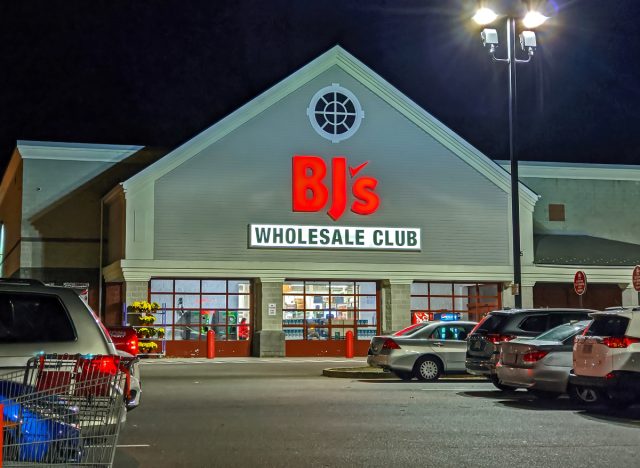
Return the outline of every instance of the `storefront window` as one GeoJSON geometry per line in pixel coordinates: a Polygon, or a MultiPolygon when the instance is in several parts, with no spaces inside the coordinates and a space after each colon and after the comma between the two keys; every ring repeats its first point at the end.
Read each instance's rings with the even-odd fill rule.
{"type": "Polygon", "coordinates": [[[165,338],[169,340],[205,340],[207,331],[212,328],[216,333],[216,339],[225,341],[248,340],[251,335],[251,284],[250,280],[188,279],[151,279],[149,289],[150,300],[161,305],[157,318],[156,325],[162,325],[165,329],[165,338]]]}
{"type": "Polygon", "coordinates": [[[283,328],[286,340],[344,340],[347,332],[352,331],[357,339],[368,340],[378,333],[378,295],[376,282],[332,281],[286,281],[283,286],[283,328]]]}
{"type": "Polygon", "coordinates": [[[451,283],[429,282],[414,282],[411,286],[411,313],[412,323],[417,323],[422,321],[439,320],[466,319],[474,321],[479,321],[483,315],[492,310],[499,309],[501,305],[500,286],[496,283],[451,283]]]}

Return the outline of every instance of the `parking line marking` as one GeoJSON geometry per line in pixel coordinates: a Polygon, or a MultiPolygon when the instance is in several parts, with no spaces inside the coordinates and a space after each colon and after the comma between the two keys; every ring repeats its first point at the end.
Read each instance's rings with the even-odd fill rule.
{"type": "Polygon", "coordinates": [[[117,448],[133,448],[146,447],[150,447],[150,445],[148,444],[132,444],[128,445],[116,445],[117,448]]]}

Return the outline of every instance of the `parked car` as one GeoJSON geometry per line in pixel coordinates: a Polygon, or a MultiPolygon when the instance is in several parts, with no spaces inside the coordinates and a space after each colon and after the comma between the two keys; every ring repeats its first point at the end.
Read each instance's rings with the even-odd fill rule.
{"type": "MultiPolygon", "coordinates": [[[[108,332],[94,313],[80,298],[76,292],[70,288],[47,286],[38,280],[15,279],[0,279],[0,358],[0,370],[6,370],[24,367],[29,359],[38,353],[116,355],[132,358],[131,354],[117,351],[108,332]]],[[[135,362],[130,368],[130,393],[133,397],[125,401],[129,410],[139,405],[141,393],[138,368],[135,362]]]]}
{"type": "Polygon", "coordinates": [[[499,380],[503,385],[515,388],[525,388],[539,398],[546,399],[552,399],[568,392],[572,398],[588,403],[595,400],[589,397],[585,400],[568,384],[569,376],[573,363],[573,342],[575,337],[584,332],[590,321],[587,320],[560,325],[532,339],[516,339],[502,343],[500,357],[496,367],[496,373],[499,380]]]}
{"type": "Polygon", "coordinates": [[[433,381],[438,379],[442,374],[450,372],[461,372],[465,371],[464,362],[466,345],[464,340],[476,324],[476,322],[460,321],[443,322],[439,321],[429,323],[413,334],[397,336],[377,336],[371,339],[367,362],[370,366],[383,368],[390,371],[403,380],[410,380],[414,377],[424,381],[433,381]]]}
{"type": "Polygon", "coordinates": [[[396,336],[405,336],[410,335],[417,332],[423,328],[431,323],[432,322],[420,322],[411,325],[395,332],[391,335],[396,336]]]}
{"type": "Polygon", "coordinates": [[[592,314],[593,321],[582,336],[576,337],[573,354],[573,370],[568,381],[580,392],[589,391],[605,397],[605,402],[616,407],[625,407],[640,399],[640,308],[615,308],[592,314]]]}
{"type": "Polygon", "coordinates": [[[589,319],[589,314],[597,311],[585,309],[504,309],[491,312],[481,320],[471,333],[467,341],[466,364],[466,369],[470,374],[486,376],[498,388],[502,390],[508,390],[512,388],[501,383],[496,373],[496,366],[500,353],[501,343],[511,341],[517,338],[532,338],[561,324],[589,319]]]}

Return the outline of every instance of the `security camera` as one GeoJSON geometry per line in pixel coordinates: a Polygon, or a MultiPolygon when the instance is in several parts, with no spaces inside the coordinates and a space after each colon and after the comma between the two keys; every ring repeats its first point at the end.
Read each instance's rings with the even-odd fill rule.
{"type": "Polygon", "coordinates": [[[535,48],[537,46],[535,33],[532,31],[524,31],[519,34],[520,44],[523,51],[528,50],[535,48]]]}
{"type": "Polygon", "coordinates": [[[484,46],[491,46],[491,48],[495,48],[495,46],[499,44],[498,35],[496,29],[492,29],[486,28],[481,33],[481,38],[484,46]]]}

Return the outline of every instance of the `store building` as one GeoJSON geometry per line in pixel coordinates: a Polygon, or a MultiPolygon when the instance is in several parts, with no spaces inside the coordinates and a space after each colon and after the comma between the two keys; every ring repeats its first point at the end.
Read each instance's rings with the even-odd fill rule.
{"type": "MultiPolygon", "coordinates": [[[[371,336],[406,326],[416,320],[459,317],[477,319],[490,310],[512,304],[510,177],[504,168],[471,146],[343,49],[335,47],[179,148],[139,166],[130,165],[128,175],[101,192],[102,199],[87,209],[95,221],[87,234],[96,237],[91,284],[98,293],[97,303],[106,322],[135,321],[124,309],[135,300],[152,300],[161,305],[155,325],[166,329],[162,345],[169,356],[204,356],[206,330],[215,330],[218,355],[265,356],[343,355],[347,331],[356,334],[356,352],[364,356],[371,336]]],[[[524,164],[520,191],[524,306],[566,306],[574,300],[567,291],[578,268],[587,271],[590,290],[607,291],[585,296],[585,307],[606,297],[607,305],[639,303],[630,285],[632,266],[640,262],[640,242],[637,229],[638,209],[633,202],[640,194],[640,168],[565,166],[524,164]],[[620,229],[606,228],[591,217],[600,211],[620,223],[619,213],[624,213],[620,229]],[[588,242],[591,254],[578,258],[566,247],[588,242]],[[594,249],[607,246],[600,256],[594,249]]],[[[25,209],[27,172],[22,172],[23,187],[10,192],[12,177],[5,174],[0,191],[1,222],[9,223],[9,212],[22,200],[21,228],[12,227],[12,244],[33,218],[25,209]]],[[[95,179],[112,181],[114,174],[102,165],[84,185],[100,192],[95,179]]],[[[3,263],[4,275],[26,275],[22,257],[3,263]]],[[[132,164],[145,152],[140,148],[111,148],[132,164]]],[[[52,275],[60,266],[42,255],[39,259],[52,275]]],[[[50,159],[65,159],[63,148],[50,159]]],[[[68,191],[65,200],[75,200],[75,193],[68,191]]]]}

